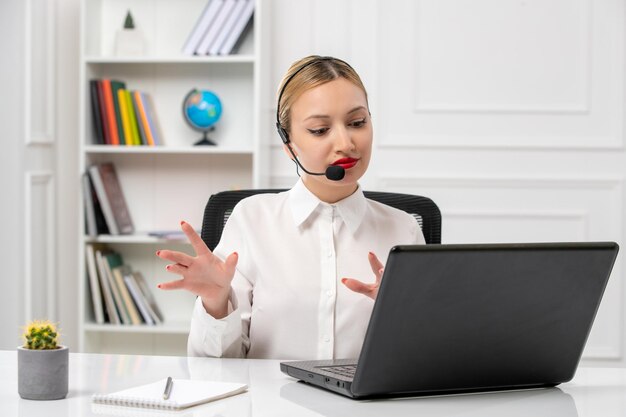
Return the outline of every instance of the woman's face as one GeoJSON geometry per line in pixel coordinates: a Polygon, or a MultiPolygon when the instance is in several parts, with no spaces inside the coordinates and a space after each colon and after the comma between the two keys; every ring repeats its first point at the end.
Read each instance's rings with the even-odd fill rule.
{"type": "Polygon", "coordinates": [[[339,181],[330,180],[323,176],[312,176],[303,174],[303,180],[309,189],[320,196],[317,192],[351,190],[346,196],[354,192],[357,181],[363,176],[369,164],[371,155],[373,132],[365,94],[360,88],[344,78],[339,78],[308,90],[299,96],[291,108],[291,124],[290,137],[293,150],[304,167],[311,172],[325,172],[330,165],[341,165],[345,170],[345,177],[339,181]]]}

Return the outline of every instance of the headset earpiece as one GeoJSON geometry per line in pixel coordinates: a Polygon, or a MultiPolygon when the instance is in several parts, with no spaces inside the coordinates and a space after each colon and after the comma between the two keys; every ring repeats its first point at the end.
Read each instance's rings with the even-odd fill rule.
{"type": "Polygon", "coordinates": [[[290,141],[289,136],[286,130],[281,126],[279,122],[276,122],[276,127],[279,135],[284,144],[288,144],[290,141]]]}

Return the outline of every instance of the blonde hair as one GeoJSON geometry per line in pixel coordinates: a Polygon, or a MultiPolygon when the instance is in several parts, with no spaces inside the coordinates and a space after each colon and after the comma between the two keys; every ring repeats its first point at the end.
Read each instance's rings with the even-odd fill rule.
{"type": "Polygon", "coordinates": [[[336,58],[311,55],[294,62],[289,68],[282,80],[278,89],[277,118],[280,125],[286,132],[290,132],[291,122],[290,111],[292,105],[302,93],[310,89],[334,80],[339,78],[343,78],[351,82],[358,87],[364,92],[367,101],[367,92],[359,76],[353,68],[346,62],[336,58]]]}

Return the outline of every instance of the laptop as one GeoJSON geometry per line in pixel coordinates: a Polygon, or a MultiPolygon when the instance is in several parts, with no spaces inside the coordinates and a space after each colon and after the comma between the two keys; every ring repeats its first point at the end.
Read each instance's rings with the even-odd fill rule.
{"type": "Polygon", "coordinates": [[[619,249],[615,242],[591,242],[585,243],[466,244],[442,245],[402,245],[391,248],[359,358],[349,359],[281,362],[280,367],[283,373],[308,383],[355,399],[469,393],[473,392],[551,387],[570,380],[575,373],[619,249]]]}

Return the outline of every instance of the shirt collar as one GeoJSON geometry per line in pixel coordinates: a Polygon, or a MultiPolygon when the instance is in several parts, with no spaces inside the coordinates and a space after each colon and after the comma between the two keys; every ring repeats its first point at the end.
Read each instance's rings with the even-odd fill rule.
{"type": "Polygon", "coordinates": [[[360,186],[354,193],[342,200],[330,205],[321,201],[310,191],[306,187],[301,178],[289,192],[289,202],[291,207],[294,223],[298,227],[309,218],[319,205],[325,205],[334,206],[337,210],[338,214],[344,222],[352,234],[356,232],[363,220],[366,210],[366,200],[360,186]]]}

